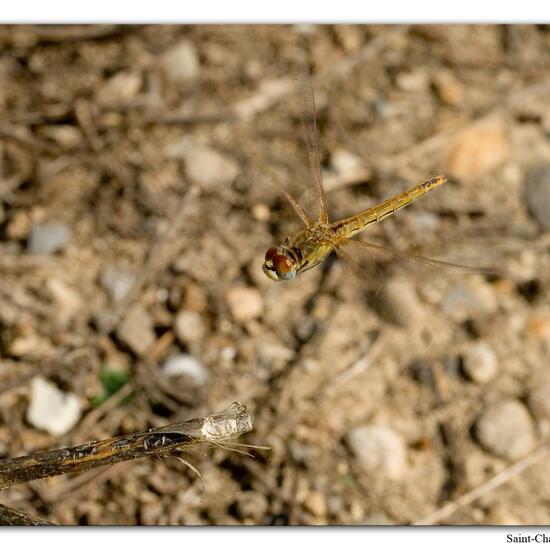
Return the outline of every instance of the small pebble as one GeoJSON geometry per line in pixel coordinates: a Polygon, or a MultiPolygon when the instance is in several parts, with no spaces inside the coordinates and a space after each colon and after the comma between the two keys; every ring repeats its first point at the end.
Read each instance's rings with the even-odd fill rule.
{"type": "Polygon", "coordinates": [[[62,325],[66,325],[78,315],[82,313],[81,309],[83,305],[80,295],[61,280],[56,278],[51,278],[46,281],[46,286],[50,293],[56,305],[56,313],[57,321],[62,325]]]}
{"type": "Polygon", "coordinates": [[[261,222],[265,222],[269,221],[270,217],[270,211],[268,206],[262,203],[258,203],[253,206],[251,212],[252,210],[252,215],[256,220],[261,222]]]}
{"type": "Polygon", "coordinates": [[[528,318],[525,327],[526,333],[542,340],[550,340],[550,315],[548,312],[540,311],[538,312],[533,312],[528,318]]]}
{"type": "Polygon", "coordinates": [[[78,147],[82,142],[82,133],[76,126],[65,124],[61,124],[57,125],[50,125],[43,129],[43,134],[57,142],[64,150],[72,150],[78,147]]]}
{"type": "Polygon", "coordinates": [[[68,226],[63,224],[50,223],[52,224],[36,224],[32,226],[27,245],[29,252],[37,254],[53,254],[63,249],[66,245],[70,236],[70,230],[68,226]]]}
{"type": "Polygon", "coordinates": [[[191,343],[200,341],[204,337],[206,329],[201,314],[194,311],[184,310],[178,313],[174,321],[174,329],[177,337],[180,342],[185,345],[191,343]]]}
{"type": "Polygon", "coordinates": [[[473,125],[459,133],[455,138],[448,152],[444,165],[444,171],[457,178],[463,179],[476,178],[493,170],[502,164],[509,158],[510,148],[507,135],[503,124],[498,120],[488,120],[473,125]]]}
{"type": "Polygon", "coordinates": [[[338,174],[347,174],[356,172],[362,168],[363,164],[360,158],[356,155],[344,149],[338,149],[332,153],[330,159],[330,167],[338,174]]]}
{"type": "Polygon", "coordinates": [[[533,422],[526,407],[520,402],[516,400],[505,400],[492,405],[481,415],[476,424],[476,435],[481,445],[488,451],[502,458],[513,460],[519,459],[526,454],[534,447],[536,440],[533,422]]]}
{"type": "Polygon", "coordinates": [[[539,378],[529,393],[528,400],[528,405],[534,416],[540,420],[550,420],[550,374],[546,374],[539,378]]]}
{"type": "Polygon", "coordinates": [[[30,403],[27,412],[27,420],[30,424],[55,436],[59,436],[66,433],[77,424],[81,416],[81,406],[79,397],[72,393],[64,393],[51,383],[44,379],[39,377],[34,377],[31,383],[30,403]]]}
{"type": "Polygon", "coordinates": [[[304,502],[304,508],[313,515],[318,518],[325,517],[327,513],[327,502],[325,497],[322,492],[316,491],[311,491],[307,496],[304,502]]]}
{"type": "Polygon", "coordinates": [[[206,188],[212,188],[218,186],[226,186],[232,183],[239,173],[239,166],[234,160],[226,156],[211,148],[197,144],[186,148],[183,154],[186,172],[191,181],[206,188]]]}
{"type": "Polygon", "coordinates": [[[140,74],[132,71],[123,71],[114,75],[101,86],[97,93],[97,101],[99,105],[110,108],[128,106],[135,100],[140,90],[142,83],[142,79],[140,74]]]}
{"type": "Polygon", "coordinates": [[[418,298],[415,288],[409,281],[399,278],[393,278],[384,283],[379,293],[375,294],[368,301],[382,318],[389,322],[405,328],[409,327],[416,323],[421,317],[423,313],[423,308],[418,298]]]}
{"type": "Polygon", "coordinates": [[[140,306],[137,306],[132,309],[119,325],[116,332],[118,338],[132,350],[136,355],[140,356],[144,355],[151,345],[155,342],[156,338],[153,325],[153,320],[147,311],[140,306]]]}
{"type": "Polygon", "coordinates": [[[188,40],[184,39],[173,46],[162,55],[161,60],[161,65],[167,77],[172,81],[176,83],[180,83],[190,79],[196,78],[199,74],[200,68],[200,61],[194,44],[188,40]]]}
{"type": "Polygon", "coordinates": [[[184,376],[188,378],[196,385],[204,385],[208,379],[208,373],[204,366],[199,361],[189,354],[181,354],[170,357],[166,360],[162,367],[162,373],[168,378],[184,376]]]}
{"type": "Polygon", "coordinates": [[[31,228],[31,218],[29,212],[24,210],[16,211],[9,218],[5,230],[5,234],[9,239],[22,240],[27,239],[31,228]]]}
{"type": "Polygon", "coordinates": [[[456,105],[462,102],[464,95],[464,91],[462,86],[451,71],[443,70],[437,72],[433,77],[432,81],[435,90],[440,100],[449,105],[456,105]]]}
{"type": "Polygon", "coordinates": [[[550,164],[533,168],[527,174],[524,192],[525,201],[531,214],[537,221],[543,229],[550,230],[550,164]]]}
{"type": "Polygon", "coordinates": [[[446,293],[443,298],[441,304],[442,311],[452,320],[456,322],[461,322],[469,318],[479,315],[484,315],[495,312],[498,306],[497,298],[493,289],[488,283],[482,283],[469,286],[459,285],[451,287],[446,293]]]}
{"type": "Polygon", "coordinates": [[[99,281],[101,285],[108,293],[114,302],[120,302],[126,297],[132,288],[136,280],[135,275],[113,264],[107,264],[102,269],[99,277],[99,281]]]}
{"type": "Polygon", "coordinates": [[[423,92],[427,87],[429,82],[428,75],[422,71],[418,70],[417,71],[401,72],[396,76],[396,83],[399,88],[408,92],[423,92]]]}
{"type": "Polygon", "coordinates": [[[353,453],[357,458],[362,469],[369,474],[380,476],[395,480],[401,479],[406,472],[406,448],[403,438],[390,428],[384,426],[370,425],[355,428],[346,435],[346,440],[353,453]]]}
{"type": "Polygon", "coordinates": [[[249,287],[233,287],[226,293],[226,299],[231,312],[235,320],[239,322],[244,322],[249,321],[258,317],[263,313],[263,301],[262,296],[257,289],[249,287]]]}
{"type": "Polygon", "coordinates": [[[497,356],[491,347],[482,341],[473,345],[464,353],[463,360],[463,368],[466,375],[473,381],[480,384],[486,383],[493,379],[496,374],[498,366],[497,356]]]}

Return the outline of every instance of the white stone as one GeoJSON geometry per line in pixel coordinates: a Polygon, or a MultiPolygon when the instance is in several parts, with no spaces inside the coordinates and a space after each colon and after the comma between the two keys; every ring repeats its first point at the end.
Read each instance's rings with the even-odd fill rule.
{"type": "Polygon", "coordinates": [[[167,77],[174,82],[178,83],[183,82],[189,79],[195,78],[199,75],[200,67],[200,61],[195,46],[189,40],[183,39],[164,53],[161,58],[161,65],[167,77]]]}
{"type": "Polygon", "coordinates": [[[208,373],[202,364],[195,358],[188,354],[180,354],[171,357],[166,360],[162,367],[162,372],[167,378],[185,376],[192,380],[197,385],[204,385],[208,379],[208,373]]]}
{"type": "Polygon", "coordinates": [[[142,82],[141,74],[130,71],[123,71],[114,75],[104,83],[97,93],[97,102],[104,107],[117,107],[126,106],[132,103],[138,95],[142,82]]]}
{"type": "Polygon", "coordinates": [[[353,453],[357,457],[359,464],[363,470],[372,475],[383,476],[389,479],[397,480],[402,478],[406,470],[407,461],[405,444],[402,437],[389,427],[376,425],[356,427],[347,434],[346,439],[353,453]]]}
{"type": "Polygon", "coordinates": [[[174,323],[174,327],[176,335],[179,341],[184,344],[193,343],[199,341],[204,337],[205,331],[205,326],[202,317],[199,313],[192,311],[184,310],[177,313],[174,323]]]}
{"type": "Polygon", "coordinates": [[[479,342],[470,347],[465,353],[463,357],[463,365],[464,371],[469,378],[473,381],[481,384],[489,382],[496,375],[498,364],[496,355],[492,348],[487,344],[483,342],[479,342]]]}
{"type": "Polygon", "coordinates": [[[30,424],[55,436],[59,436],[66,433],[77,424],[81,416],[81,405],[79,397],[72,393],[64,393],[51,383],[40,377],[35,377],[31,383],[30,405],[27,411],[27,419],[30,424]]]}

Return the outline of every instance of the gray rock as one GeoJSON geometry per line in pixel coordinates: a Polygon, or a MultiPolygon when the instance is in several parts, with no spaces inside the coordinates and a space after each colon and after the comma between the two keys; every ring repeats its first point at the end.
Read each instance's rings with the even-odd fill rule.
{"type": "Polygon", "coordinates": [[[189,40],[183,39],[164,53],[161,58],[161,65],[167,77],[175,83],[180,83],[190,79],[196,78],[199,74],[200,68],[200,61],[195,46],[189,40]]]}
{"type": "Polygon", "coordinates": [[[204,366],[194,357],[188,354],[180,354],[168,358],[162,367],[162,372],[167,378],[184,376],[188,378],[196,385],[204,385],[208,379],[208,373],[204,366]]]}
{"type": "Polygon", "coordinates": [[[527,174],[524,192],[524,197],[528,208],[531,214],[544,229],[550,230],[550,164],[533,168],[527,174]]]}
{"type": "Polygon", "coordinates": [[[144,355],[150,346],[154,343],[156,338],[153,325],[153,320],[147,311],[140,306],[135,306],[128,314],[119,325],[116,332],[118,338],[132,350],[135,354],[140,356],[144,355]]]}
{"type": "Polygon", "coordinates": [[[120,302],[127,296],[136,280],[135,275],[113,264],[108,264],[103,267],[100,274],[99,281],[101,285],[108,293],[114,302],[120,302]]]}
{"type": "Polygon", "coordinates": [[[27,245],[28,249],[31,253],[42,254],[52,254],[61,250],[66,246],[70,236],[70,230],[68,225],[64,224],[50,223],[44,224],[36,224],[32,226],[27,245]]]}
{"type": "Polygon", "coordinates": [[[355,428],[346,434],[346,440],[353,453],[357,457],[360,467],[366,472],[373,475],[380,476],[395,480],[401,479],[405,474],[407,463],[405,442],[402,437],[389,427],[376,425],[368,425],[355,428]]]}
{"type": "Polygon", "coordinates": [[[498,367],[498,363],[496,355],[492,348],[487,344],[483,342],[479,342],[467,349],[463,357],[463,368],[466,375],[473,381],[482,384],[489,382],[496,375],[498,367]]]}
{"type": "Polygon", "coordinates": [[[58,436],[66,433],[77,424],[81,416],[81,405],[80,400],[77,395],[70,393],[65,393],[58,389],[55,385],[40,377],[35,377],[31,383],[30,403],[27,413],[27,419],[30,424],[53,435],[58,436]]]}
{"type": "Polygon", "coordinates": [[[385,282],[379,292],[373,294],[368,298],[369,303],[382,318],[389,322],[405,328],[409,327],[419,320],[423,314],[423,307],[419,300],[414,286],[408,281],[402,278],[392,278],[385,282]]]}
{"type": "Polygon", "coordinates": [[[514,400],[505,400],[492,405],[481,415],[476,424],[476,435],[481,445],[488,451],[502,458],[510,460],[516,460],[528,453],[534,446],[536,441],[534,425],[527,409],[521,402],[514,400]]]}

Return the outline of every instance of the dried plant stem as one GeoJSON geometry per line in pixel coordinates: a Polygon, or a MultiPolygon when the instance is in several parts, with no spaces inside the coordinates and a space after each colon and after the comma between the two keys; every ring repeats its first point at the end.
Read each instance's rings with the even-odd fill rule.
{"type": "Polygon", "coordinates": [[[206,417],[169,425],[146,432],[141,432],[113,438],[70,448],[38,453],[13,459],[0,460],[0,491],[16,484],[63,474],[83,472],[90,469],[153,455],[160,455],[175,451],[180,451],[202,443],[217,443],[240,435],[250,431],[253,426],[253,419],[246,411],[246,407],[236,401],[227,410],[206,417]]]}
{"type": "Polygon", "coordinates": [[[36,518],[17,510],[2,504],[0,504],[0,526],[41,526],[54,525],[52,523],[36,518]]]}
{"type": "Polygon", "coordinates": [[[414,523],[414,525],[431,525],[439,523],[453,515],[458,510],[472,503],[482,497],[488,494],[514,477],[520,474],[529,467],[549,454],[550,450],[550,443],[546,443],[539,447],[534,451],[497,474],[484,483],[454,500],[414,523]]]}

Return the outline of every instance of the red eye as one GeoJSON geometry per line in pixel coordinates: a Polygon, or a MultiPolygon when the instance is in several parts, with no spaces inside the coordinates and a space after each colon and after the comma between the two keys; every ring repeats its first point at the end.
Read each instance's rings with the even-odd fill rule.
{"type": "Polygon", "coordinates": [[[273,259],[274,266],[277,273],[289,273],[292,269],[293,265],[291,260],[287,256],[277,254],[273,259]]]}
{"type": "Polygon", "coordinates": [[[268,249],[265,255],[265,260],[266,262],[274,259],[278,254],[277,248],[273,247],[272,247],[268,249]]]}

